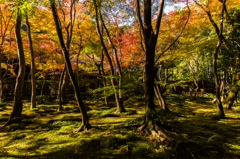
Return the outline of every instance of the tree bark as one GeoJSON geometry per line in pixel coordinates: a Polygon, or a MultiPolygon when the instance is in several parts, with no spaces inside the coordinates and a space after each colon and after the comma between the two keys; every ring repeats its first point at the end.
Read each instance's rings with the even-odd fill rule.
{"type": "Polygon", "coordinates": [[[166,67],[165,72],[165,87],[168,81],[168,69],[166,67]]]}
{"type": "Polygon", "coordinates": [[[2,60],[2,51],[3,47],[2,49],[3,45],[0,46],[1,48],[0,49],[0,103],[3,102],[3,82],[2,71],[1,70],[2,70],[1,66],[2,60]]]}
{"type": "Polygon", "coordinates": [[[61,74],[60,80],[59,83],[58,92],[59,106],[59,110],[58,108],[59,111],[63,110],[62,103],[62,99],[63,101],[62,96],[62,91],[61,93],[62,89],[62,85],[64,74],[65,76],[66,65],[64,65],[64,68],[61,74]]]}
{"type": "Polygon", "coordinates": [[[221,118],[225,118],[225,115],[223,109],[222,103],[220,97],[220,88],[218,79],[217,70],[217,63],[218,53],[218,49],[219,49],[221,45],[221,41],[219,40],[217,45],[214,50],[213,59],[213,71],[215,83],[216,91],[216,98],[217,106],[220,119],[221,118]]]}
{"type": "Polygon", "coordinates": [[[226,95],[226,88],[225,90],[226,82],[226,71],[225,70],[220,72],[221,76],[221,83],[220,92],[222,93],[221,102],[224,102],[226,95]]]}
{"type": "Polygon", "coordinates": [[[199,86],[197,82],[196,78],[194,74],[193,68],[191,66],[190,61],[188,61],[189,68],[191,72],[194,82],[194,83],[196,87],[194,90],[193,97],[195,97],[197,93],[198,89],[199,91],[199,86]]]}
{"type": "Polygon", "coordinates": [[[119,101],[119,97],[116,89],[115,86],[114,69],[112,62],[112,61],[109,55],[106,47],[104,43],[102,35],[100,31],[99,22],[99,13],[96,0],[94,0],[94,4],[96,16],[96,23],[97,23],[96,27],[98,34],[99,35],[102,47],[107,58],[110,66],[112,78],[111,79],[111,84],[112,84],[115,96],[116,103],[117,107],[117,111],[115,112],[120,112],[118,113],[124,112],[126,111],[124,107],[123,108],[123,104],[122,106],[119,101]]]}
{"type": "Polygon", "coordinates": [[[143,124],[139,129],[141,131],[145,130],[143,129],[149,130],[149,128],[151,129],[153,128],[155,124],[153,120],[151,115],[154,110],[155,112],[154,97],[154,79],[156,75],[157,71],[154,71],[154,66],[155,50],[160,24],[161,26],[161,21],[163,10],[164,0],[161,0],[159,4],[158,12],[156,22],[155,30],[153,30],[152,23],[152,11],[151,6],[152,8],[151,0],[144,0],[144,22],[142,22],[142,17],[141,17],[139,0],[137,0],[137,14],[139,22],[140,28],[142,31],[144,39],[145,51],[145,78],[144,82],[145,91],[144,96],[145,94],[145,109],[146,115],[145,120],[143,124]]]}
{"type": "Polygon", "coordinates": [[[84,130],[84,129],[87,130],[91,128],[91,126],[89,123],[88,115],[86,110],[81,96],[80,91],[78,91],[78,84],[73,72],[71,64],[69,57],[69,51],[66,47],[64,43],[61,27],[61,24],[59,20],[55,6],[55,2],[54,0],[50,0],[50,3],[53,16],[55,23],[56,29],[58,36],[59,41],[61,46],[65,61],[67,70],[69,75],[74,89],[75,95],[77,99],[78,104],[82,114],[82,123],[80,127],[74,130],[76,132],[78,132],[84,130]]]}
{"type": "MultiPolygon", "coordinates": [[[[65,70],[63,74],[63,76],[61,88],[61,94],[60,95],[62,99],[62,102],[65,102],[64,98],[65,98],[66,93],[65,92],[68,81],[69,76],[66,68],[63,70],[65,70]]],[[[66,65],[66,62],[64,67],[68,67],[66,65]]]]}
{"type": "Polygon", "coordinates": [[[31,32],[30,25],[28,19],[28,17],[26,17],[27,33],[28,37],[29,47],[31,58],[31,81],[32,85],[31,98],[31,107],[30,109],[36,108],[36,84],[35,71],[35,67],[34,54],[32,42],[31,36],[31,32]]]}
{"type": "Polygon", "coordinates": [[[21,24],[22,16],[20,10],[18,9],[16,14],[15,33],[17,48],[18,53],[19,65],[18,75],[16,81],[15,89],[14,94],[14,100],[13,109],[11,113],[10,117],[8,121],[5,125],[10,125],[13,118],[16,117],[20,117],[22,113],[22,95],[24,82],[25,72],[25,59],[24,54],[23,45],[21,37],[21,24]]]}
{"type": "MultiPolygon", "coordinates": [[[[109,44],[110,44],[114,54],[114,56],[118,70],[119,79],[118,84],[119,82],[119,89],[118,87],[119,95],[118,93],[119,97],[119,105],[121,106],[118,106],[122,109],[124,110],[119,110],[119,112],[125,111],[125,109],[123,105],[122,92],[122,72],[121,65],[118,58],[117,54],[117,50],[114,45],[110,37],[109,31],[108,30],[105,24],[104,23],[101,13],[101,10],[100,12],[100,19],[104,29],[108,37],[109,44]]],[[[119,45],[118,45],[119,47],[121,46],[119,45]]]]}
{"type": "Polygon", "coordinates": [[[154,91],[156,96],[158,100],[159,105],[163,110],[167,110],[168,111],[169,110],[166,104],[166,102],[162,92],[161,88],[159,84],[155,84],[154,87],[154,91]]]}
{"type": "MultiPolygon", "coordinates": [[[[103,86],[106,87],[106,78],[103,76],[105,75],[104,71],[104,67],[103,63],[104,59],[103,49],[101,47],[101,66],[103,78],[103,86]]],[[[104,90],[105,101],[105,105],[108,105],[108,97],[106,97],[106,91],[104,90]]]]}
{"type": "Polygon", "coordinates": [[[44,80],[42,84],[41,91],[41,95],[40,93],[41,97],[43,94],[44,86],[46,82],[46,79],[44,75],[43,79],[44,77],[44,80]]]}
{"type": "Polygon", "coordinates": [[[216,97],[217,105],[219,116],[219,117],[223,119],[225,116],[223,109],[222,103],[220,99],[220,87],[217,72],[217,66],[218,52],[220,47],[223,42],[224,37],[223,36],[223,19],[225,7],[225,4],[226,0],[223,0],[222,3],[222,7],[220,23],[219,28],[218,26],[215,22],[213,18],[212,17],[210,10],[205,10],[205,8],[199,3],[195,0],[194,1],[195,3],[203,9],[206,13],[209,19],[209,20],[214,28],[216,33],[218,37],[218,40],[217,44],[214,49],[213,60],[213,72],[215,84],[216,90],[216,97]]]}
{"type": "Polygon", "coordinates": [[[82,44],[81,46],[82,42],[82,37],[80,37],[79,50],[78,51],[76,64],[77,66],[76,65],[77,72],[76,70],[77,75],[77,79],[79,88],[80,91],[80,82],[79,69],[79,58],[81,51],[82,44]]]}
{"type": "Polygon", "coordinates": [[[236,78],[237,74],[237,69],[234,69],[232,73],[232,82],[229,94],[228,95],[228,96],[224,105],[227,109],[231,109],[237,96],[238,91],[237,80],[236,78]]]}

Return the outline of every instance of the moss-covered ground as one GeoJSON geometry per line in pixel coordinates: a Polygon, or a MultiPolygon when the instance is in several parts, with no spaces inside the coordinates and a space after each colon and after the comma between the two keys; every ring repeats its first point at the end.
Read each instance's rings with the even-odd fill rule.
{"type": "MultiPolygon", "coordinates": [[[[85,99],[85,104],[87,108],[91,124],[93,128],[86,132],[74,133],[71,131],[81,125],[81,115],[77,106],[76,102],[72,101],[64,105],[64,110],[59,113],[57,103],[46,103],[41,105],[37,105],[38,109],[29,110],[30,102],[24,102],[23,114],[21,118],[15,119],[16,123],[0,129],[0,158],[55,158],[59,159],[84,158],[184,158],[240,158],[240,107],[236,103],[232,110],[225,110],[227,119],[218,119],[216,106],[212,103],[210,98],[202,98],[198,97],[194,99],[179,95],[171,95],[167,97],[167,102],[172,113],[163,113],[160,122],[172,128],[186,137],[180,138],[173,144],[163,146],[155,139],[151,136],[147,136],[137,131],[137,127],[143,122],[144,108],[144,100],[141,98],[131,98],[124,102],[128,112],[121,114],[113,114],[116,110],[114,104],[110,102],[108,107],[101,101],[90,99],[85,99]]],[[[2,125],[7,121],[12,109],[12,103],[0,104],[0,125],[2,125]]]]}

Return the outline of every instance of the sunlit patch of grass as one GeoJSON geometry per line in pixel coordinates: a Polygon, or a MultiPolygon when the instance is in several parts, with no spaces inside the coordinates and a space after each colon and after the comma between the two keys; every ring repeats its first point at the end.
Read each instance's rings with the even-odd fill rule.
{"type": "MultiPolygon", "coordinates": [[[[109,106],[104,105],[103,101],[92,101],[87,99],[84,101],[88,111],[90,122],[93,128],[86,132],[75,133],[71,131],[81,125],[81,114],[77,111],[78,107],[74,101],[63,105],[65,109],[59,113],[58,109],[58,105],[54,104],[44,105],[45,104],[38,105],[36,110],[29,110],[29,103],[25,103],[23,109],[23,117],[20,123],[16,123],[11,126],[4,128],[0,135],[0,150],[3,157],[15,155],[15,159],[24,156],[31,158],[54,158],[79,158],[80,155],[83,158],[163,158],[169,158],[169,154],[174,150],[174,145],[171,145],[164,150],[159,148],[159,142],[152,141],[151,138],[144,136],[140,132],[136,132],[136,126],[140,125],[144,120],[144,102],[135,98],[130,100],[126,104],[126,113],[115,114],[116,108],[115,104],[111,101],[109,106]]],[[[232,110],[224,110],[228,119],[215,120],[211,117],[217,115],[217,111],[216,106],[211,103],[209,99],[205,98],[198,98],[194,99],[177,95],[170,95],[167,99],[167,103],[171,111],[180,115],[168,121],[170,126],[180,130],[187,134],[187,138],[192,141],[209,148],[214,157],[220,155],[219,152],[228,152],[230,156],[239,155],[240,146],[240,127],[239,129],[240,114],[236,107],[232,110]]],[[[12,108],[11,106],[5,106],[4,111],[0,111],[0,125],[4,124],[8,118],[12,108]]]]}

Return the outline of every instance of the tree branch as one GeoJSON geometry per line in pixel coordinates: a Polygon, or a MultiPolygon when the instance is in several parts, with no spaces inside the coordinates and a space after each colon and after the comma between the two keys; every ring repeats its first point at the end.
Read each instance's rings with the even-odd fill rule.
{"type": "Polygon", "coordinates": [[[155,33],[155,39],[154,41],[156,44],[158,36],[161,23],[162,16],[163,12],[164,0],[161,0],[159,4],[158,12],[157,17],[155,28],[155,30],[154,35],[155,33]]]}
{"type": "Polygon", "coordinates": [[[165,50],[160,53],[154,62],[155,64],[159,59],[160,57],[174,45],[180,37],[186,26],[190,18],[190,9],[188,4],[188,0],[187,1],[188,15],[187,20],[183,27],[181,31],[177,37],[173,42],[173,43],[168,46],[165,50]]]}

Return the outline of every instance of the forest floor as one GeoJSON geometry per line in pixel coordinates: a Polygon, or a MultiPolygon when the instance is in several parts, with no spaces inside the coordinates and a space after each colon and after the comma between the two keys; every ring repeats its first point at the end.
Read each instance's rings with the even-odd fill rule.
{"type": "MultiPolygon", "coordinates": [[[[142,98],[131,98],[124,102],[128,112],[121,114],[114,114],[116,108],[112,102],[107,106],[101,101],[93,99],[84,99],[90,118],[90,124],[94,127],[86,132],[73,133],[72,130],[80,126],[81,122],[81,116],[75,101],[71,101],[64,105],[64,110],[59,113],[57,103],[48,103],[37,105],[38,109],[30,110],[30,103],[26,101],[24,104],[23,114],[21,118],[17,119],[16,123],[0,129],[0,158],[58,158],[56,159],[88,158],[181,158],[185,159],[190,158],[240,158],[240,128],[239,124],[240,118],[240,105],[235,104],[232,110],[225,110],[227,119],[216,119],[217,111],[216,106],[212,103],[210,98],[205,98],[197,97],[196,99],[179,95],[168,95],[167,102],[172,113],[162,113],[159,121],[163,124],[178,130],[183,134],[185,134],[185,138],[180,138],[173,146],[172,144],[162,147],[158,141],[151,136],[147,136],[140,132],[136,131],[138,126],[143,122],[144,108],[144,102],[142,98]]],[[[12,109],[12,102],[8,102],[9,105],[5,104],[0,105],[0,125],[6,123],[12,109]]]]}

